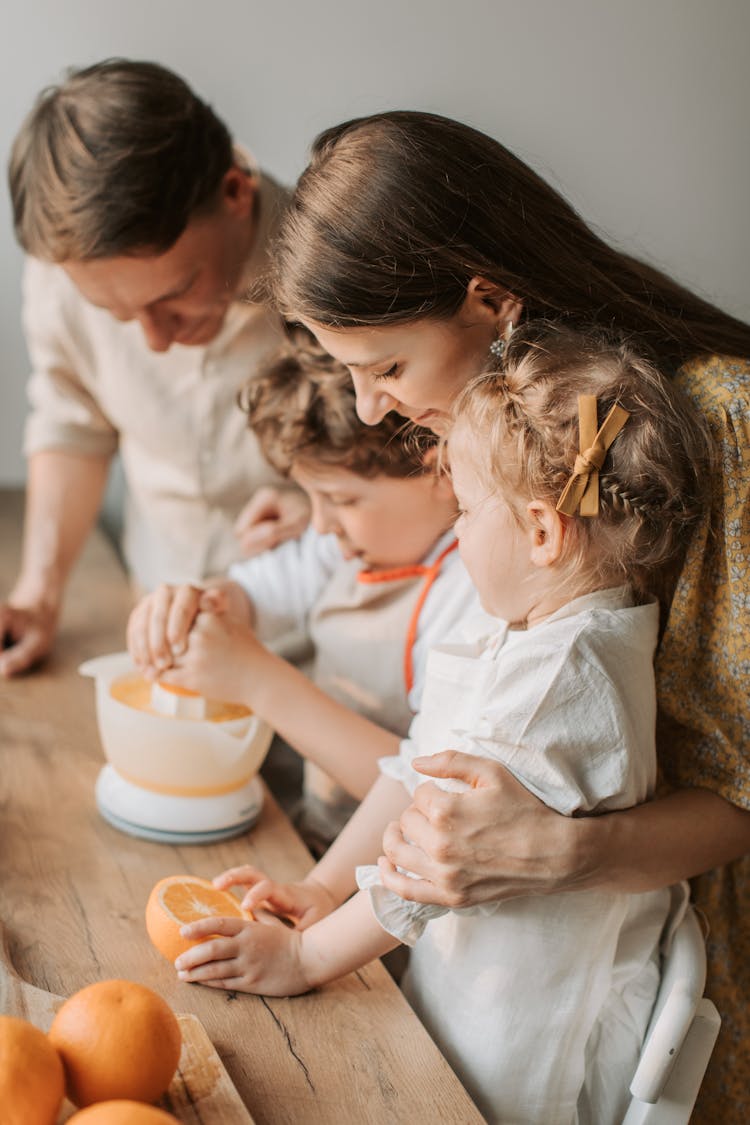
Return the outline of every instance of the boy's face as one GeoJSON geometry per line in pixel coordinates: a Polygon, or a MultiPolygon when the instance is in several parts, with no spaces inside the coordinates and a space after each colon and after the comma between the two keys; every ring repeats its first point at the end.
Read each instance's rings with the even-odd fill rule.
{"type": "Polygon", "coordinates": [[[320,534],[335,533],[344,559],[358,558],[367,569],[379,570],[419,564],[440,536],[450,525],[455,515],[455,504],[448,479],[427,473],[406,478],[397,478],[381,475],[371,478],[361,476],[345,468],[312,461],[305,461],[294,464],[290,477],[306,491],[311,502],[313,527],[320,534]]]}

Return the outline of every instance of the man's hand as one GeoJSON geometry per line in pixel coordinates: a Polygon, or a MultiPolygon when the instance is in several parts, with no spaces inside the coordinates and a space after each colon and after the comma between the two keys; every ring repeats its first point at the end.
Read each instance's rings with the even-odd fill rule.
{"type": "Polygon", "coordinates": [[[0,652],[0,676],[9,677],[28,671],[42,660],[51,650],[57,630],[58,609],[50,604],[41,602],[23,605],[14,603],[11,598],[7,603],[0,603],[0,637],[2,641],[0,652]]]}
{"type": "Polygon", "coordinates": [[[267,486],[257,490],[235,521],[234,532],[239,542],[243,556],[252,557],[277,546],[288,539],[297,538],[303,533],[309,523],[310,513],[309,501],[303,493],[290,489],[282,490],[267,486]]]}

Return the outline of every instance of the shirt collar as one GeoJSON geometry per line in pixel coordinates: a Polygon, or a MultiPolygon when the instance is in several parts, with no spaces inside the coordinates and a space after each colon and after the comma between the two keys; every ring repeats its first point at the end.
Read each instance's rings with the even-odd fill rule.
{"type": "Polygon", "coordinates": [[[255,202],[255,213],[256,229],[251,251],[242,272],[237,299],[244,302],[253,300],[253,288],[266,271],[270,262],[270,254],[271,244],[277,233],[282,217],[291,197],[289,190],[278,183],[269,175],[261,171],[252,154],[242,146],[235,146],[235,153],[237,164],[251,175],[259,186],[255,202]]]}

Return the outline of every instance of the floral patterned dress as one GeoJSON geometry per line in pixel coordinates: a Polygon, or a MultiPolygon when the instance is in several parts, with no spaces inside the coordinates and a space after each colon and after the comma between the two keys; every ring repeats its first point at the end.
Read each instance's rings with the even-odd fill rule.
{"type": "MultiPolygon", "coordinates": [[[[710,512],[694,537],[676,587],[656,665],[660,708],[658,752],[663,779],[673,788],[698,787],[709,789],[736,805],[750,810],[750,361],[713,357],[690,362],[681,369],[676,380],[709,422],[720,451],[719,466],[714,480],[710,512]]],[[[750,860],[749,856],[692,880],[693,899],[706,915],[709,925],[707,994],[715,1002],[723,1022],[691,1122],[731,1125],[750,1122],[750,860]]]]}

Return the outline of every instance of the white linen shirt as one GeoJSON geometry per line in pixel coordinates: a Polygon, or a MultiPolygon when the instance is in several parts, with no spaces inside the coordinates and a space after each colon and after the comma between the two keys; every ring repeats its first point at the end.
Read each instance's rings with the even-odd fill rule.
{"type": "MultiPolygon", "coordinates": [[[[259,486],[281,480],[267,463],[236,402],[237,393],[282,340],[279,316],[263,305],[238,299],[230,306],[219,334],[205,346],[172,345],[164,354],[149,350],[138,322],[123,323],[86,301],[59,265],[28,258],[24,274],[24,325],[32,369],[28,390],[31,407],[25,430],[24,450],[27,456],[46,449],[109,457],[119,449],[127,486],[123,551],[136,581],[146,591],[161,582],[191,582],[224,571],[240,554],[232,528],[238,514],[259,486]]],[[[271,241],[289,194],[267,176],[260,177],[258,230],[239,290],[240,294],[265,270],[271,241]]]]}
{"type": "MultiPolygon", "coordinates": [[[[357,868],[358,884],[369,891],[375,915],[385,930],[413,946],[403,991],[490,1122],[613,1125],[622,1119],[628,1088],[658,985],[658,944],[670,902],[668,890],[639,895],[584,892],[516,899],[476,909],[459,910],[408,902],[383,887],[377,867],[357,868]]],[[[449,747],[502,762],[535,796],[567,816],[626,808],[645,800],[653,790],[656,773],[653,657],[659,624],[656,605],[634,606],[626,588],[581,597],[528,631],[515,631],[497,620],[491,632],[481,619],[429,654],[422,708],[396,758],[382,759],[380,768],[412,791],[426,779],[411,768],[412,758],[449,747]]]]}

